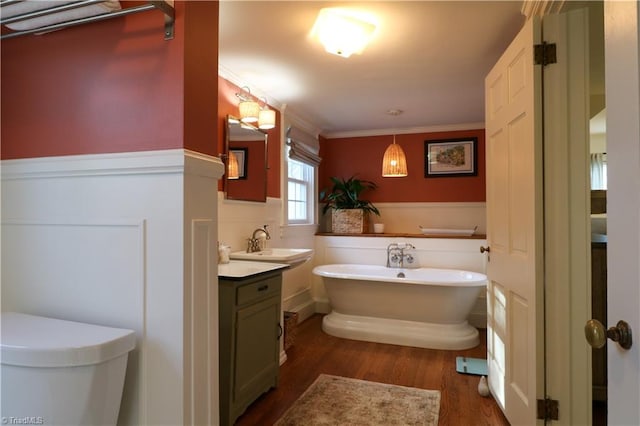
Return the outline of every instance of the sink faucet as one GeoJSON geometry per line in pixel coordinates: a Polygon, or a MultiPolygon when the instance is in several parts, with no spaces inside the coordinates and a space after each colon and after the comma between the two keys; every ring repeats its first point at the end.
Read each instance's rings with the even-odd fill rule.
{"type": "Polygon", "coordinates": [[[410,243],[399,244],[395,243],[390,243],[387,248],[387,267],[404,268],[405,261],[409,264],[413,263],[415,259],[411,254],[403,252],[407,250],[416,248],[410,243]]]}
{"type": "Polygon", "coordinates": [[[268,231],[268,225],[264,224],[263,228],[258,228],[253,231],[252,237],[248,239],[248,244],[246,252],[249,253],[258,252],[264,249],[261,243],[262,237],[260,234],[264,234],[264,240],[269,240],[271,237],[268,231]]]}

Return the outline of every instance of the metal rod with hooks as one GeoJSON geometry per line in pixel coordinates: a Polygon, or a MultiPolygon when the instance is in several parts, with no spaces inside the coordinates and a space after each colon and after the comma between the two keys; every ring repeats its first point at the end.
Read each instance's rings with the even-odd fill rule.
{"type": "MultiPolygon", "coordinates": [[[[6,39],[30,34],[43,33],[77,25],[100,21],[126,15],[157,9],[163,12],[165,16],[164,31],[164,40],[173,40],[174,30],[175,13],[174,8],[165,1],[149,1],[148,4],[124,9],[84,18],[80,18],[36,28],[11,32],[1,35],[0,39],[6,39]]],[[[106,0],[82,0],[55,6],[49,8],[14,16],[0,20],[0,25],[27,20],[90,5],[104,2],[106,0]]],[[[0,8],[19,3],[24,0],[0,0],[0,8]]]]}

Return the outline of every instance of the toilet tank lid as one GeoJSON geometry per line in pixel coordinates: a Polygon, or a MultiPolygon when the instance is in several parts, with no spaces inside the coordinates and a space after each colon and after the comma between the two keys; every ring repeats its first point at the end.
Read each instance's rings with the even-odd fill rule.
{"type": "Polygon", "coordinates": [[[38,367],[65,367],[97,364],[115,358],[132,350],[135,346],[135,332],[132,330],[108,327],[45,317],[12,312],[2,312],[0,321],[1,333],[0,337],[1,357],[1,363],[7,365],[38,367]]]}

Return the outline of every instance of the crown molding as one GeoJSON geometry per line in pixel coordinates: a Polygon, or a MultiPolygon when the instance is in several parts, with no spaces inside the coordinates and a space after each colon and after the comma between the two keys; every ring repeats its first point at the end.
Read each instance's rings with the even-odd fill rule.
{"type": "Polygon", "coordinates": [[[420,127],[416,127],[400,129],[396,128],[382,129],[377,129],[362,131],[334,132],[321,135],[327,139],[376,136],[393,134],[397,135],[402,134],[431,133],[484,129],[486,124],[483,122],[477,122],[475,123],[466,123],[447,125],[439,125],[420,127]]]}

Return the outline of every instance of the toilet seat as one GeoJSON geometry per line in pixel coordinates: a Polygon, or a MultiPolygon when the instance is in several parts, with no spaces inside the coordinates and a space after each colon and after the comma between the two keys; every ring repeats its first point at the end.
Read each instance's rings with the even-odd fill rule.
{"type": "Polygon", "coordinates": [[[1,336],[0,343],[2,364],[33,367],[64,367],[97,364],[114,358],[130,351],[135,347],[135,334],[133,330],[121,329],[57,319],[12,312],[2,313],[0,325],[1,329],[1,336]]]}

